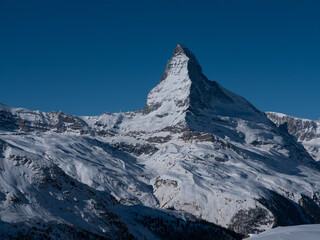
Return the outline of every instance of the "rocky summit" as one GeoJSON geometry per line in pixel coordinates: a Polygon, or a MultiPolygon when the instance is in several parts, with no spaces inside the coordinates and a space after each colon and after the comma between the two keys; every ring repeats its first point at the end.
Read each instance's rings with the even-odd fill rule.
{"type": "Polygon", "coordinates": [[[195,235],[203,239],[240,239],[244,234],[260,232],[278,226],[320,222],[320,168],[317,157],[318,150],[310,150],[301,140],[310,138],[311,134],[304,134],[305,129],[315,128],[315,123],[303,123],[301,127],[282,127],[283,123],[295,124],[288,118],[283,118],[276,114],[261,112],[244,98],[224,88],[216,82],[208,80],[194,54],[180,43],[175,49],[157,86],[150,91],[145,107],[138,111],[102,114],[98,116],[74,116],[61,112],[47,113],[0,105],[0,236],[5,239],[14,236],[48,236],[54,238],[75,238],[79,236],[84,238],[119,239],[123,238],[150,239],[156,238],[167,239],[195,239],[195,235]]]}

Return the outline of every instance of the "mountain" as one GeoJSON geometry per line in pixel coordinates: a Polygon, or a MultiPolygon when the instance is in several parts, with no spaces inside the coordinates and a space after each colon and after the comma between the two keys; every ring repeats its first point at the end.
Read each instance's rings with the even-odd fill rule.
{"type": "Polygon", "coordinates": [[[320,121],[318,120],[315,121],[313,120],[299,118],[279,113],[271,112],[266,113],[270,120],[274,122],[277,126],[285,128],[288,132],[296,138],[296,140],[302,144],[310,155],[317,161],[320,161],[320,121]]]}
{"type": "MultiPolygon", "coordinates": [[[[258,232],[278,226],[320,222],[320,166],[298,141],[283,128],[277,126],[264,114],[245,99],[206,78],[194,54],[180,43],[175,49],[157,86],[150,91],[145,107],[138,111],[114,113],[105,113],[99,116],[74,116],[59,112],[47,113],[0,105],[0,152],[3,165],[0,172],[2,180],[1,189],[0,216],[5,223],[16,223],[20,221],[41,221],[45,226],[52,221],[79,227],[93,234],[103,234],[109,237],[130,234],[137,238],[148,237],[149,232],[135,229],[150,229],[143,218],[155,223],[159,216],[171,215],[172,226],[177,226],[178,221],[193,221],[195,226],[201,226],[200,232],[209,227],[219,229],[215,224],[228,228],[233,231],[219,230],[223,234],[236,238],[241,235],[233,235],[232,231],[242,234],[258,232]],[[37,178],[48,178],[44,187],[37,185],[42,182],[37,178]],[[49,207],[43,201],[53,202],[49,207]],[[16,198],[21,199],[17,208],[16,198]],[[206,221],[199,225],[199,218],[206,221]],[[128,214],[128,209],[132,209],[132,215],[128,214]],[[11,201],[11,192],[15,197],[11,201]],[[56,184],[58,180],[64,182],[56,184]]],[[[172,228],[177,232],[181,231],[181,227],[172,228]]]]}

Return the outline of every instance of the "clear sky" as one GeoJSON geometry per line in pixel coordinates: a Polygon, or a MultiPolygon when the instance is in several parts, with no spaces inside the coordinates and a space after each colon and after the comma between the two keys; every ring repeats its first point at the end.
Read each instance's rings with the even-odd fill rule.
{"type": "Polygon", "coordinates": [[[216,80],[224,87],[246,98],[262,111],[275,111],[306,118],[316,119],[320,117],[320,1],[298,0],[245,0],[177,1],[171,0],[151,1],[65,0],[28,1],[0,0],[0,102],[7,105],[45,111],[55,111],[60,110],[75,115],[98,115],[105,111],[114,112],[138,109],[145,105],[147,93],[157,84],[176,44],[182,43],[195,53],[207,77],[211,80],[216,80]]]}

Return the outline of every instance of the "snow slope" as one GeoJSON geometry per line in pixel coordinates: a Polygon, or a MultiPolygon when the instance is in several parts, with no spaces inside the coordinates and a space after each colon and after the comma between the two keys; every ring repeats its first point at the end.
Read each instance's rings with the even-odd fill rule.
{"type": "Polygon", "coordinates": [[[278,227],[274,229],[270,230],[267,231],[257,235],[254,235],[248,239],[257,240],[318,240],[320,235],[320,225],[318,224],[312,224],[310,225],[304,225],[285,227],[278,227]]]}
{"type": "Polygon", "coordinates": [[[190,227],[197,233],[207,234],[211,238],[215,236],[220,239],[239,239],[241,236],[207,223],[182,213],[161,210],[135,205],[130,207],[121,205],[111,194],[115,190],[119,196],[130,201],[132,194],[140,195],[141,201],[147,205],[154,205],[154,199],[149,188],[143,185],[143,181],[136,179],[141,167],[131,161],[125,153],[114,151],[112,158],[108,159],[110,151],[108,146],[91,139],[82,139],[77,136],[67,134],[47,133],[39,136],[26,134],[11,135],[2,133],[0,143],[0,218],[0,239],[7,239],[15,238],[20,239],[117,239],[159,239],[156,226],[170,230],[172,236],[178,236],[182,234],[186,237],[192,236],[192,232],[183,233],[183,227],[190,227]],[[135,186],[140,188],[137,193],[135,186]],[[157,225],[151,225],[157,220],[157,225]],[[121,172],[122,166],[126,171],[121,172]],[[144,198],[148,202],[143,202],[144,198]]]}
{"type": "MultiPolygon", "coordinates": [[[[17,222],[20,217],[55,221],[59,219],[82,227],[95,234],[101,234],[106,227],[101,215],[86,217],[95,205],[88,203],[89,193],[81,197],[82,201],[87,202],[79,207],[74,203],[77,193],[72,191],[70,196],[72,215],[84,216],[77,223],[70,222],[73,217],[44,205],[40,200],[31,201],[25,195],[31,192],[38,200],[42,194],[53,196],[52,205],[58,207],[64,196],[59,189],[53,192],[51,184],[44,190],[32,187],[38,180],[31,181],[29,176],[38,174],[31,165],[27,168],[19,162],[26,157],[39,165],[59,171],[67,178],[96,193],[106,194],[111,201],[104,203],[106,211],[112,211],[114,204],[124,204],[130,206],[142,205],[154,208],[173,209],[181,213],[190,213],[196,217],[228,228],[243,234],[263,231],[276,226],[320,222],[320,167],[309,155],[301,144],[285,131],[274,124],[261,112],[245,99],[229,91],[218,84],[207,79],[193,53],[182,45],[177,45],[158,85],[150,91],[145,108],[138,111],[114,113],[105,113],[99,116],[74,116],[59,112],[46,113],[0,106],[0,139],[2,148],[1,159],[4,164],[1,173],[2,181],[0,190],[5,201],[0,201],[1,220],[5,222],[17,222]],[[12,192],[22,199],[28,199],[26,203],[17,207],[8,194],[12,192]],[[37,213],[38,204],[41,210],[37,213]]],[[[135,223],[129,221],[121,209],[116,218],[127,227],[135,223]]],[[[123,233],[125,228],[119,229],[113,225],[104,232],[112,234],[123,233]]]]}

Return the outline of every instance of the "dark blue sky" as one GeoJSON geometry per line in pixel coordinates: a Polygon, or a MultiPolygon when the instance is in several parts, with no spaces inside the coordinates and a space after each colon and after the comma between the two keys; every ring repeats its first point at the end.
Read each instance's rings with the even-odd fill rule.
{"type": "Polygon", "coordinates": [[[1,89],[0,102],[11,106],[28,108],[33,110],[52,111],[61,110],[70,114],[85,115],[98,115],[105,111],[114,112],[138,109],[144,106],[148,91],[157,84],[176,44],[181,42],[195,53],[207,77],[211,80],[216,80],[224,87],[245,97],[262,111],[276,111],[307,118],[315,119],[320,117],[319,99],[320,91],[320,1],[251,0],[169,1],[165,0],[159,1],[73,1],[63,0],[31,1],[0,0],[0,77],[1,89]]]}

